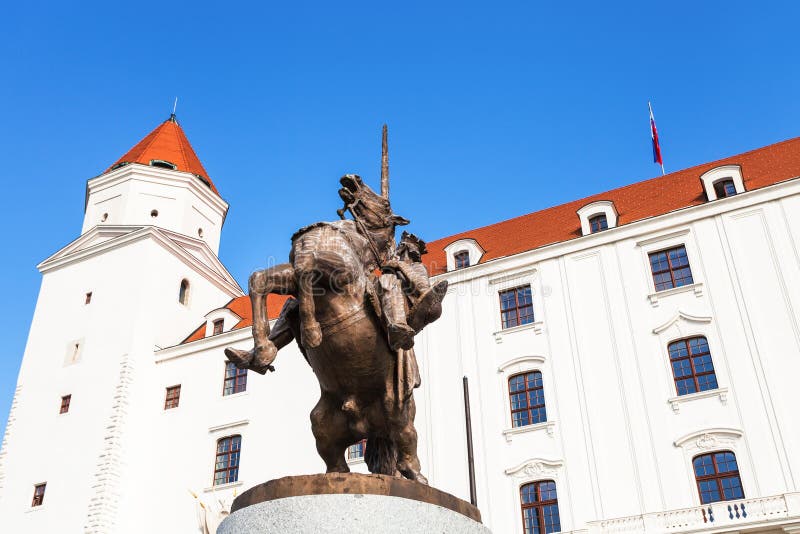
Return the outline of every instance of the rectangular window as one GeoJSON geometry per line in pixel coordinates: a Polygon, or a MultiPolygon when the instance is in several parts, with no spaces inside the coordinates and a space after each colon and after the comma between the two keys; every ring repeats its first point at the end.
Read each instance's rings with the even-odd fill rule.
{"type": "Polygon", "coordinates": [[[521,325],[532,323],[534,318],[531,290],[530,285],[526,285],[508,290],[499,292],[502,328],[505,329],[521,325]]]}
{"type": "Polygon", "coordinates": [[[366,438],[354,444],[349,446],[347,450],[347,459],[352,460],[362,458],[364,457],[366,445],[366,438]]]}
{"type": "Polygon", "coordinates": [[[176,385],[166,388],[166,393],[164,409],[166,410],[178,407],[180,397],[181,385],[176,385]]]}
{"type": "Polygon", "coordinates": [[[218,319],[213,322],[213,335],[221,334],[223,331],[224,323],[224,319],[218,319]]]}
{"type": "Polygon", "coordinates": [[[71,399],[71,394],[60,397],[61,398],[61,402],[59,414],[61,414],[68,413],[70,405],[71,399]]]}
{"type": "Polygon", "coordinates": [[[215,463],[214,477],[213,486],[231,483],[238,481],[239,464],[241,449],[241,435],[234,435],[218,440],[215,463]]]}
{"type": "Polygon", "coordinates": [[[680,246],[666,250],[650,253],[649,257],[652,274],[656,291],[660,291],[692,284],[693,279],[686,250],[684,244],[680,246]]]}
{"type": "Polygon", "coordinates": [[[518,427],[545,422],[547,421],[545,401],[543,389],[542,373],[538,370],[526,373],[514,375],[509,378],[509,391],[512,423],[512,427],[518,427]]]}
{"type": "Polygon", "coordinates": [[[247,369],[238,369],[233,362],[226,362],[224,384],[223,395],[225,396],[246,391],[247,377],[247,369]]]}
{"type": "Polygon", "coordinates": [[[720,501],[741,499],[745,497],[742,486],[737,463],[734,453],[729,451],[722,451],[698,456],[693,459],[693,466],[700,496],[701,503],[705,504],[720,501]]]}
{"type": "Polygon", "coordinates": [[[87,305],[91,302],[92,296],[92,292],[87,292],[85,296],[85,305],[87,305]]]}
{"type": "Polygon", "coordinates": [[[690,338],[669,343],[668,348],[677,394],[684,395],[718,388],[718,385],[707,339],[702,336],[690,338]]]}
{"type": "Polygon", "coordinates": [[[35,485],[33,497],[31,506],[34,507],[43,505],[44,494],[45,496],[46,483],[43,483],[35,485]]]}
{"type": "Polygon", "coordinates": [[[465,268],[470,266],[470,257],[468,251],[461,251],[454,254],[455,269],[465,268]]]}

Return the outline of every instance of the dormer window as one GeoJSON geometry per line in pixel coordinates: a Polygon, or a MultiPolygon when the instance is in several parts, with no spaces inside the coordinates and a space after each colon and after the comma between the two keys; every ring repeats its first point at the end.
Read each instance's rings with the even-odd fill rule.
{"type": "Polygon", "coordinates": [[[224,325],[224,319],[218,319],[213,321],[213,335],[217,335],[223,333],[224,325]]]}
{"type": "Polygon", "coordinates": [[[601,200],[593,202],[584,206],[577,211],[581,226],[582,235],[587,235],[600,232],[617,226],[618,220],[618,215],[613,203],[614,202],[601,200]]]}
{"type": "Polygon", "coordinates": [[[177,166],[169,161],[156,159],[150,161],[150,165],[155,167],[164,168],[172,170],[177,170],[177,166]]]}
{"type": "Polygon", "coordinates": [[[737,193],[735,185],[733,179],[723,179],[714,183],[714,188],[717,198],[724,198],[736,195],[737,193]]]}
{"type": "Polygon", "coordinates": [[[703,174],[700,178],[704,188],[708,200],[712,201],[737,195],[745,192],[744,183],[740,165],[724,165],[710,170],[703,174]]]}
{"type": "Polygon", "coordinates": [[[608,229],[608,223],[607,218],[605,214],[597,214],[599,215],[592,216],[589,220],[590,227],[591,233],[596,233],[608,229]]]}
{"type": "Polygon", "coordinates": [[[454,254],[455,269],[460,269],[465,268],[470,266],[470,262],[469,251],[463,250],[454,254]]]}

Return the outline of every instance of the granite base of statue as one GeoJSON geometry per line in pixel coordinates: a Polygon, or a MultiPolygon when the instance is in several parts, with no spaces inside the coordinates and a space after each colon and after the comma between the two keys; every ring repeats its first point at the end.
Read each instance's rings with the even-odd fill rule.
{"type": "Polygon", "coordinates": [[[282,477],[253,487],[235,499],[230,514],[220,526],[216,534],[293,534],[298,533],[365,534],[384,533],[491,534],[488,528],[481,524],[480,513],[476,507],[447,493],[417,482],[385,475],[345,473],[282,477]]]}

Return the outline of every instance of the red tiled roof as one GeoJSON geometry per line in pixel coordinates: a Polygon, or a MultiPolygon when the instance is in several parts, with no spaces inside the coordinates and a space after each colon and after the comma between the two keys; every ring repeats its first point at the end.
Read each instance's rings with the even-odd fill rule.
{"type": "Polygon", "coordinates": [[[158,126],[104,172],[108,172],[121,163],[137,163],[147,165],[153,160],[163,160],[174,164],[178,170],[201,176],[203,180],[215,193],[219,193],[199,160],[183,130],[173,116],[158,126]]]}
{"type": "MultiPolygon", "coordinates": [[[[252,313],[251,304],[249,296],[242,296],[231,300],[224,306],[242,318],[231,330],[241,329],[252,325],[252,313]]],[[[279,315],[284,303],[290,297],[282,295],[271,295],[267,295],[267,314],[270,319],[276,319],[279,315]]],[[[205,338],[206,326],[205,321],[181,343],[187,343],[205,338]]]]}
{"type": "Polygon", "coordinates": [[[447,264],[444,248],[459,239],[472,238],[486,251],[480,262],[516,254],[551,244],[576,238],[582,235],[577,210],[590,203],[601,200],[613,201],[619,216],[618,226],[707,202],[700,176],[711,169],[723,165],[736,164],[741,166],[745,189],[749,191],[800,176],[800,137],[744,153],[640,182],[564,204],[447,237],[428,243],[424,261],[432,275],[445,273],[447,264]]]}
{"type": "MultiPolygon", "coordinates": [[[[457,240],[467,238],[475,239],[485,251],[480,263],[531,250],[539,247],[580,237],[582,233],[577,210],[590,203],[601,200],[612,200],[619,216],[618,226],[680,209],[705,203],[706,199],[700,176],[709,170],[722,165],[735,164],[741,166],[745,189],[750,191],[800,176],[800,136],[745,153],[640,182],[564,204],[437,240],[427,244],[428,254],[423,258],[432,276],[446,271],[445,247],[457,240]]],[[[225,306],[243,318],[233,329],[243,328],[253,324],[249,297],[244,296],[232,300],[225,306]]],[[[277,318],[283,304],[288,297],[271,294],[267,300],[268,317],[277,318]]],[[[205,322],[187,338],[184,343],[201,339],[205,336],[205,322]]]]}

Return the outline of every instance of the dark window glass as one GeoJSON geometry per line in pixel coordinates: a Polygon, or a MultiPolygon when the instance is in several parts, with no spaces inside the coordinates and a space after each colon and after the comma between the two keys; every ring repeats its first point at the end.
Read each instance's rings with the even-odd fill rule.
{"type": "Polygon", "coordinates": [[[181,283],[179,291],[179,302],[184,305],[188,305],[189,291],[189,284],[188,280],[183,279],[181,283]]]}
{"type": "Polygon", "coordinates": [[[60,411],[58,412],[61,414],[68,413],[70,405],[71,399],[71,393],[70,395],[66,395],[61,397],[60,411]]]}
{"type": "Polygon", "coordinates": [[[684,244],[671,249],[655,252],[649,254],[650,263],[656,291],[660,291],[691,284],[693,283],[692,275],[686,250],[684,244]]]}
{"type": "Polygon", "coordinates": [[[524,534],[540,534],[561,532],[555,481],[540,481],[521,486],[520,492],[524,534]]]}
{"type": "Polygon", "coordinates": [[[226,362],[224,384],[223,395],[229,395],[246,391],[247,377],[247,369],[238,369],[233,362],[226,362]]]}
{"type": "Polygon", "coordinates": [[[241,435],[234,435],[218,440],[215,462],[214,477],[213,486],[235,482],[238,480],[239,465],[241,448],[241,435]]]}
{"type": "Polygon", "coordinates": [[[735,185],[732,179],[726,179],[714,183],[714,187],[716,194],[717,198],[724,198],[736,195],[737,194],[736,190],[735,185]]]}
{"type": "Polygon", "coordinates": [[[514,375],[509,378],[509,391],[512,426],[517,427],[544,422],[547,420],[542,378],[542,374],[538,370],[526,373],[514,375]]]}
{"type": "Polygon", "coordinates": [[[704,504],[719,501],[743,499],[744,494],[734,453],[727,451],[722,451],[694,457],[693,466],[701,501],[704,504]]]}
{"type": "Polygon", "coordinates": [[[701,336],[677,341],[670,343],[668,348],[677,394],[682,395],[718,388],[717,381],[706,337],[701,336]]]}
{"type": "Polygon", "coordinates": [[[87,305],[91,302],[92,296],[92,292],[87,292],[85,296],[85,304],[87,305]]]}
{"type": "Polygon", "coordinates": [[[181,389],[181,385],[174,385],[176,386],[167,387],[166,390],[165,404],[164,407],[165,410],[175,408],[179,406],[179,402],[181,389]]]}
{"type": "Polygon", "coordinates": [[[218,319],[213,322],[213,335],[221,334],[223,331],[224,323],[224,319],[218,319]]]}
{"type": "Polygon", "coordinates": [[[531,287],[528,285],[500,292],[499,295],[500,299],[501,319],[503,329],[531,323],[534,321],[534,317],[531,293],[531,287]]]}
{"type": "Polygon", "coordinates": [[[454,254],[455,269],[459,269],[471,266],[470,265],[470,259],[468,251],[461,251],[454,254]]]}
{"type": "Polygon", "coordinates": [[[601,214],[593,216],[589,220],[591,233],[594,233],[608,229],[608,225],[607,218],[605,214],[601,214]]]}
{"type": "Polygon", "coordinates": [[[354,459],[363,458],[365,453],[366,443],[366,438],[354,444],[349,446],[347,450],[347,458],[351,460],[354,459]]]}
{"type": "Polygon", "coordinates": [[[42,506],[46,488],[46,483],[45,483],[35,485],[32,503],[31,507],[42,506]]]}

